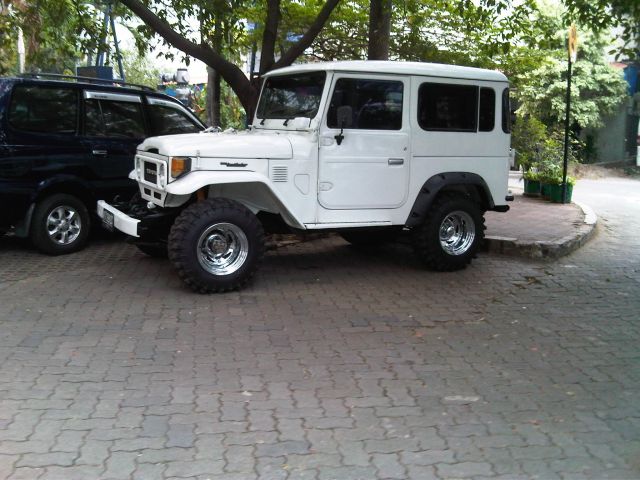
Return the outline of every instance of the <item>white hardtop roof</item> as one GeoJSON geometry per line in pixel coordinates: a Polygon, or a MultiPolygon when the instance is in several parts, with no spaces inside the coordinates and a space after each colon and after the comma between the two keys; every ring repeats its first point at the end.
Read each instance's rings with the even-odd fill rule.
{"type": "Polygon", "coordinates": [[[385,74],[420,75],[438,77],[507,82],[507,77],[498,71],[469,67],[432,63],[391,61],[337,61],[333,62],[323,62],[299,64],[267,72],[266,76],[309,72],[316,71],[327,71],[361,73],[385,74]]]}

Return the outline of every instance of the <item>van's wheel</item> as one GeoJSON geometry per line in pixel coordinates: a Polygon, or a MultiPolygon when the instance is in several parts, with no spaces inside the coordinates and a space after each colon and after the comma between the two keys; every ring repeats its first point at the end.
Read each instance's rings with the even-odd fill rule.
{"type": "Polygon", "coordinates": [[[484,219],[483,214],[478,205],[468,197],[455,194],[443,194],[434,203],[428,213],[423,224],[417,228],[414,237],[414,248],[417,254],[425,265],[437,271],[452,271],[465,268],[476,254],[484,238],[484,219]]]}
{"type": "Polygon", "coordinates": [[[30,236],[33,244],[42,252],[52,255],[61,255],[78,251],[85,247],[90,228],[90,217],[87,209],[83,202],[74,196],[66,194],[54,194],[44,199],[36,205],[32,219],[30,236]]]}
{"type": "Polygon", "coordinates": [[[180,277],[194,291],[201,293],[223,292],[237,289],[245,285],[254,274],[264,254],[265,246],[263,227],[255,215],[240,203],[229,199],[213,198],[192,204],[180,213],[170,231],[168,242],[170,259],[177,269],[180,277]]]}

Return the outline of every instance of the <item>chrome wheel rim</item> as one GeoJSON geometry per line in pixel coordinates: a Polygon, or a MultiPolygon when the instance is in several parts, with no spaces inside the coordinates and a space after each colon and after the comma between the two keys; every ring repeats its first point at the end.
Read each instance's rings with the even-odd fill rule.
{"type": "Polygon", "coordinates": [[[439,233],[440,244],[444,251],[450,255],[461,255],[467,252],[470,248],[475,238],[475,224],[471,216],[467,213],[463,211],[455,211],[448,214],[443,220],[440,226],[439,233]]]}
{"type": "Polygon", "coordinates": [[[53,209],[46,218],[46,228],[49,238],[55,243],[59,245],[68,245],[74,242],[80,235],[82,225],[80,216],[75,208],[66,205],[62,205],[53,209]]]}
{"type": "Polygon", "coordinates": [[[199,263],[205,271],[214,275],[228,275],[233,273],[241,268],[248,256],[249,248],[249,243],[246,235],[238,226],[228,223],[217,223],[207,228],[200,236],[197,245],[197,255],[199,263]]]}

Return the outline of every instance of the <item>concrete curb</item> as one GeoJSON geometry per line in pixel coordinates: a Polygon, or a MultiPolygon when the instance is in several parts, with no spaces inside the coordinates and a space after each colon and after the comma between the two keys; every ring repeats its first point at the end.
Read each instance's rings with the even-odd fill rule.
{"type": "Polygon", "coordinates": [[[555,259],[569,254],[584,245],[595,234],[597,223],[597,216],[593,210],[587,205],[577,202],[572,202],[581,209],[584,217],[583,222],[572,234],[558,240],[552,241],[521,241],[516,238],[493,236],[489,236],[485,237],[485,250],[494,253],[498,253],[507,255],[522,256],[534,259],[555,259]]]}

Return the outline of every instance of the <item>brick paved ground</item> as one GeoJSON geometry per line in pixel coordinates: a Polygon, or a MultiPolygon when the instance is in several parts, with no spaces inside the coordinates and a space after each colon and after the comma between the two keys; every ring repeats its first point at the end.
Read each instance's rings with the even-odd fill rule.
{"type": "Polygon", "coordinates": [[[253,285],[241,292],[206,297],[184,289],[168,262],[145,257],[133,247],[114,241],[99,241],[80,254],[54,258],[40,256],[10,238],[0,243],[0,479],[292,479],[341,480],[458,478],[527,479],[640,479],[640,273],[636,213],[605,215],[597,237],[575,254],[555,263],[538,263],[484,254],[466,271],[447,274],[422,271],[404,248],[360,253],[336,238],[295,245],[270,253],[253,285]]]}

